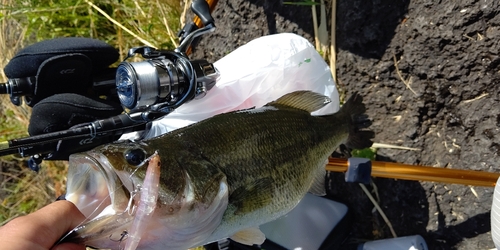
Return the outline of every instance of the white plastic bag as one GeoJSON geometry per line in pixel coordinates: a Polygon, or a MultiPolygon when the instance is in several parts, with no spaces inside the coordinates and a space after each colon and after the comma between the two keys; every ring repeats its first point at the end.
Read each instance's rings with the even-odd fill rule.
{"type": "Polygon", "coordinates": [[[198,100],[194,100],[183,105],[162,119],[153,122],[152,128],[145,137],[150,138],[180,128],[221,113],[254,107],[260,107],[288,93],[298,90],[309,90],[321,93],[331,98],[332,102],[320,110],[312,113],[316,115],[334,113],[339,109],[339,97],[328,66],[314,48],[306,39],[294,34],[285,33],[266,36],[256,39],[241,47],[213,64],[220,71],[220,77],[215,85],[206,96],[198,100]]]}

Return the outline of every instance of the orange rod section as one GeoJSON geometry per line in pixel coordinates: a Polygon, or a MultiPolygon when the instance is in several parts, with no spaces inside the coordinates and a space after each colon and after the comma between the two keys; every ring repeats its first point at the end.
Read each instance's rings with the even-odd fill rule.
{"type": "MultiPolygon", "coordinates": [[[[386,162],[372,161],[372,171],[371,176],[376,177],[390,178],[407,180],[428,181],[458,184],[479,186],[494,187],[500,175],[500,173],[495,173],[479,171],[443,168],[426,166],[420,166],[386,162]]],[[[334,158],[330,158],[329,162],[326,166],[326,170],[336,172],[346,172],[348,167],[347,159],[334,158]]]]}

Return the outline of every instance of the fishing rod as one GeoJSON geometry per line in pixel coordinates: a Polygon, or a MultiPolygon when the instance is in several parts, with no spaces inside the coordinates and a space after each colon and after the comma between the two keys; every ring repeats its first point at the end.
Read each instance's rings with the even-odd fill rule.
{"type": "Polygon", "coordinates": [[[456,184],[491,187],[495,187],[497,181],[500,177],[500,173],[495,173],[482,171],[442,168],[436,167],[411,165],[398,163],[375,161],[369,161],[365,159],[361,164],[357,161],[349,161],[348,159],[334,158],[329,158],[329,162],[326,166],[327,171],[347,173],[351,167],[351,169],[356,169],[364,164],[363,169],[355,170],[358,175],[366,175],[374,177],[390,178],[395,179],[422,181],[429,181],[456,184]]]}

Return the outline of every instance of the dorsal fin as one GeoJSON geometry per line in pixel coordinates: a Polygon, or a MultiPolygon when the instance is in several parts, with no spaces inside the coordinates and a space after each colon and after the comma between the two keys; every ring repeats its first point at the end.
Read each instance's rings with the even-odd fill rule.
{"type": "Polygon", "coordinates": [[[315,111],[323,107],[331,102],[330,98],[320,94],[310,91],[296,91],[285,95],[281,97],[275,101],[266,104],[266,106],[278,106],[280,105],[302,110],[306,111],[310,113],[315,111]]]}

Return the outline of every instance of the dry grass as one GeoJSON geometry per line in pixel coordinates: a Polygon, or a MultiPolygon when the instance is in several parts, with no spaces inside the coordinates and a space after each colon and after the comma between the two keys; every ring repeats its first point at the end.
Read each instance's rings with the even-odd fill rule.
{"type": "Polygon", "coordinates": [[[6,160],[2,159],[2,165],[3,171],[0,186],[3,194],[2,201],[0,205],[0,222],[4,223],[17,216],[27,214],[42,207],[47,204],[55,200],[55,198],[64,193],[64,189],[66,181],[66,165],[62,162],[46,162],[41,170],[37,173],[33,172],[18,159],[6,160]]]}
{"type": "MultiPolygon", "coordinates": [[[[57,37],[75,36],[96,38],[104,41],[118,49],[122,58],[131,47],[144,45],[144,41],[157,48],[172,49],[176,46],[174,31],[180,30],[179,16],[183,8],[179,0],[126,0],[118,2],[113,0],[95,1],[85,1],[63,0],[57,2],[45,1],[34,6],[34,2],[17,0],[0,0],[0,48],[3,56],[0,60],[0,68],[4,68],[8,61],[24,46],[35,42],[57,37]],[[122,27],[126,28],[130,32],[124,32],[122,27]]],[[[67,166],[65,162],[45,161],[38,175],[27,167],[24,159],[12,155],[0,158],[0,225],[17,216],[29,213],[53,201],[65,191],[67,166]]],[[[27,136],[27,127],[29,123],[30,108],[25,106],[18,107],[13,105],[7,96],[0,96],[0,141],[27,136]]],[[[0,76],[0,82],[7,80],[2,70],[0,76]]]]}

